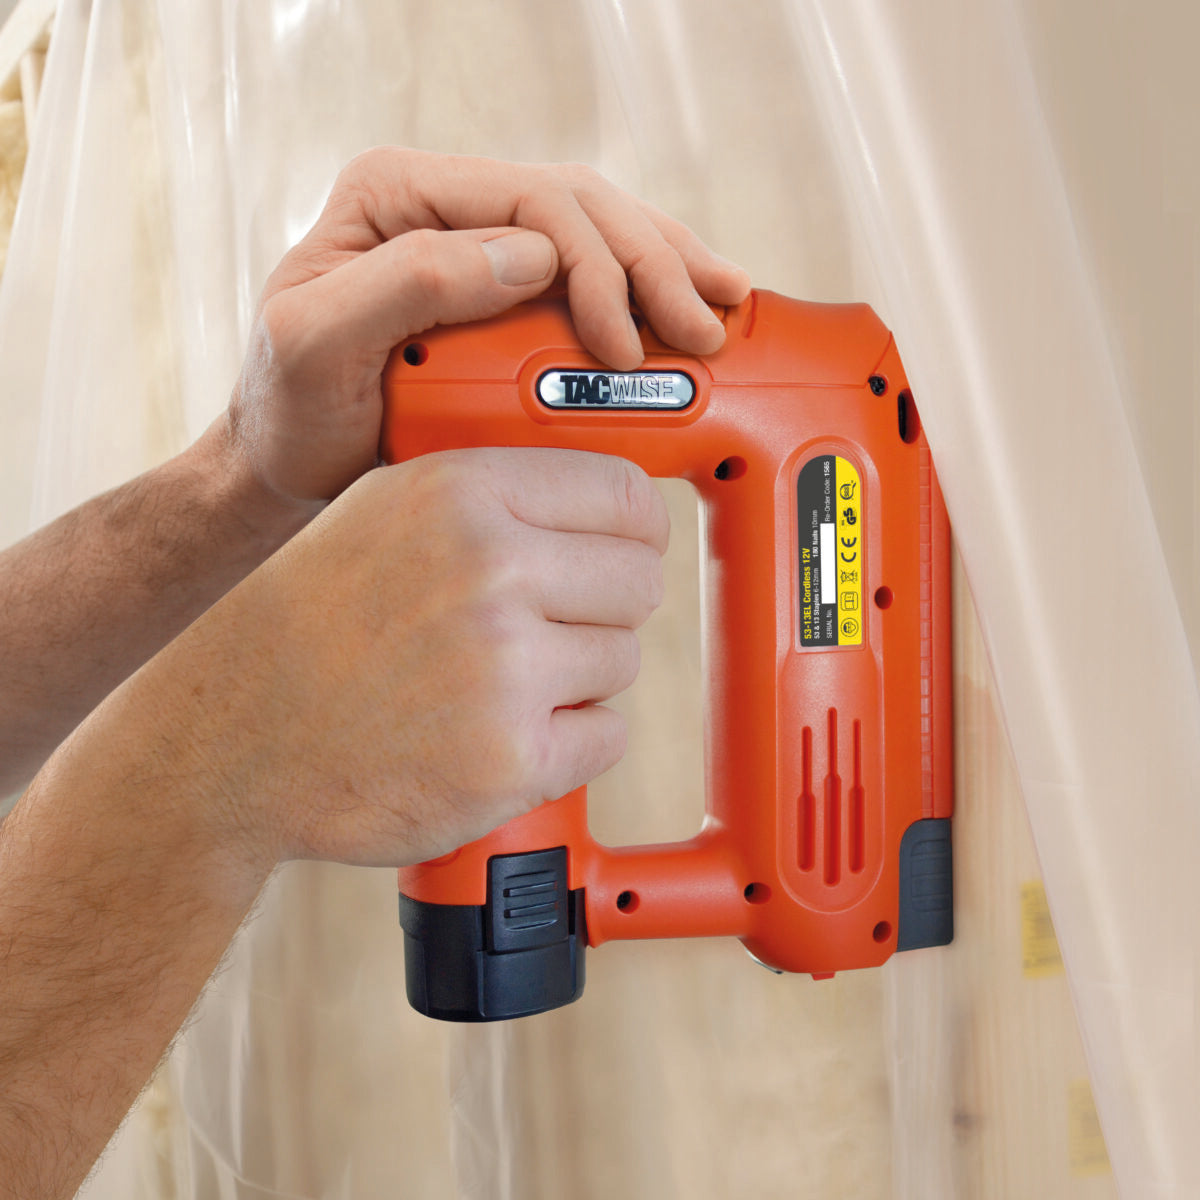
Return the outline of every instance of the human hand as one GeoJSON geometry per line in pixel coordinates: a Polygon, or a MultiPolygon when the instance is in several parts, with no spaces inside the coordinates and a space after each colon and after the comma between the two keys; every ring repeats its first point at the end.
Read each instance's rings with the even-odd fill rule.
{"type": "Polygon", "coordinates": [[[689,229],[617,188],[588,167],[523,165],[384,147],[360,155],[343,170],[315,227],[287,254],[267,281],[252,331],[249,351],[228,412],[228,445],[266,495],[286,504],[329,500],[376,463],[382,407],[380,375],[392,346],[435,324],[459,323],[495,315],[564,279],[578,336],[597,357],[618,369],[634,369],[643,358],[642,346],[629,316],[629,285],[648,323],[664,342],[691,353],[712,353],[723,342],[724,330],[705,302],[728,305],[744,299],[750,285],[745,272],[713,254],[689,229]]]}
{"type": "Polygon", "coordinates": [[[598,704],[630,685],[640,664],[635,630],[660,601],[668,518],[659,492],[640,469],[621,459],[575,451],[524,448],[451,451],[372,471],[164,651],[156,670],[165,687],[154,720],[170,723],[194,760],[171,771],[219,783],[225,798],[216,808],[266,858],[317,857],[370,865],[403,865],[439,855],[589,780],[620,758],[626,744],[623,718],[598,704]],[[172,681],[194,680],[184,695],[172,681]]]}

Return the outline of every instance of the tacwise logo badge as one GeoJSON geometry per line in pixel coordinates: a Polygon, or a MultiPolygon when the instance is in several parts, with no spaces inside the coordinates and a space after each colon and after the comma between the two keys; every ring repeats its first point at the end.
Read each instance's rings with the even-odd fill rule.
{"type": "Polygon", "coordinates": [[[690,406],[696,394],[695,383],[686,373],[667,371],[642,371],[621,373],[558,369],[544,372],[536,383],[536,396],[546,407],[568,410],[679,410],[690,406]]]}

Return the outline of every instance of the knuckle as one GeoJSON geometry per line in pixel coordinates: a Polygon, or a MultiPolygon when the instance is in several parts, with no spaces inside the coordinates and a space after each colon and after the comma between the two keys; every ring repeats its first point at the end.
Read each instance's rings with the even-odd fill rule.
{"type": "Polygon", "coordinates": [[[542,229],[550,214],[570,212],[577,207],[576,190],[567,179],[555,168],[536,168],[531,176],[523,181],[514,208],[514,224],[542,229]]]}
{"type": "Polygon", "coordinates": [[[354,155],[343,167],[337,176],[337,184],[355,185],[362,177],[374,175],[382,168],[389,154],[388,148],[381,146],[373,146],[354,155]]]}
{"type": "Polygon", "coordinates": [[[462,470],[457,453],[453,451],[439,451],[413,458],[406,463],[406,469],[410,476],[409,487],[437,496],[446,493],[448,497],[456,496],[461,479],[462,470]]]}
{"type": "Polygon", "coordinates": [[[434,453],[410,460],[403,465],[405,506],[429,526],[435,521],[453,526],[469,516],[469,507],[462,502],[461,471],[452,454],[434,453]]]}
{"type": "Polygon", "coordinates": [[[665,594],[665,582],[662,556],[653,547],[641,542],[626,540],[612,558],[608,577],[612,601],[620,604],[621,619],[612,623],[630,631],[639,629],[662,604],[665,594]]]}
{"type": "Polygon", "coordinates": [[[293,301],[290,291],[285,290],[276,293],[266,299],[262,304],[259,315],[259,324],[270,352],[276,355],[295,339],[302,311],[293,301]]]}
{"type": "Polygon", "coordinates": [[[474,790],[489,803],[511,804],[529,802],[538,791],[537,781],[545,771],[547,750],[526,721],[510,715],[494,717],[472,742],[467,751],[474,764],[474,790]]]}
{"type": "Polygon", "coordinates": [[[589,267],[597,276],[596,283],[608,293],[621,297],[623,303],[628,304],[626,297],[629,283],[626,271],[617,249],[611,243],[608,248],[608,253],[602,256],[596,256],[596,260],[589,267]]]}
{"type": "Polygon", "coordinates": [[[577,161],[561,163],[557,169],[559,176],[574,190],[593,190],[600,186],[607,185],[607,181],[601,173],[589,164],[577,161]]]}
{"type": "Polygon", "coordinates": [[[472,603],[484,628],[484,636],[493,640],[493,652],[509,675],[526,666],[520,615],[523,607],[523,579],[525,575],[518,552],[507,552],[490,539],[480,539],[475,549],[469,591],[472,603]]]}
{"type": "Polygon", "coordinates": [[[618,665],[618,692],[634,684],[641,667],[641,647],[638,637],[631,631],[622,631],[615,655],[618,665]]]}
{"type": "Polygon", "coordinates": [[[527,681],[535,676],[537,665],[532,645],[534,613],[526,565],[522,551],[485,530],[472,529],[467,538],[454,552],[462,565],[453,584],[484,674],[486,690],[505,702],[516,702],[527,681]]]}
{"type": "Polygon", "coordinates": [[[406,148],[392,145],[377,145],[360,152],[348,161],[339,172],[333,190],[356,190],[384,176],[406,168],[415,152],[406,148]]]}
{"type": "Polygon", "coordinates": [[[625,719],[621,714],[606,706],[597,706],[597,711],[604,717],[594,726],[591,749],[591,761],[585,764],[583,772],[586,777],[590,778],[616,764],[625,754],[628,743],[628,727],[625,719]]]}
{"type": "Polygon", "coordinates": [[[654,295],[662,291],[664,283],[681,281],[686,284],[685,293],[692,290],[686,267],[680,254],[661,238],[635,238],[630,236],[626,253],[626,265],[629,276],[639,294],[646,293],[654,295]]]}
{"type": "Polygon", "coordinates": [[[446,602],[454,604],[457,611],[490,613],[500,605],[518,603],[527,554],[518,526],[500,508],[462,451],[445,451],[422,456],[404,464],[403,486],[396,489],[397,502],[403,505],[406,526],[421,528],[422,559],[440,565],[449,594],[446,602]]]}
{"type": "Polygon", "coordinates": [[[625,458],[613,457],[609,460],[613,486],[617,501],[624,512],[633,517],[641,516],[647,506],[646,489],[648,485],[648,477],[642,468],[625,458]]]}
{"type": "Polygon", "coordinates": [[[605,748],[606,768],[617,763],[625,754],[628,747],[628,726],[625,718],[618,713],[614,713],[615,720],[609,722],[609,731],[605,748]]]}
{"type": "Polygon", "coordinates": [[[474,630],[466,630],[457,657],[459,668],[454,688],[464,697],[463,711],[471,714],[459,728],[459,790],[475,804],[505,803],[526,793],[537,768],[537,749],[529,727],[528,680],[531,668],[525,640],[510,615],[501,610],[487,612],[486,607],[475,609],[474,630]]]}
{"type": "Polygon", "coordinates": [[[618,507],[629,523],[632,535],[654,544],[659,540],[665,516],[665,505],[660,493],[647,473],[639,466],[625,459],[613,457],[609,459],[613,491],[618,507]]]}
{"type": "Polygon", "coordinates": [[[513,192],[515,224],[524,224],[522,214],[528,215],[532,211],[540,210],[546,201],[559,201],[569,199],[572,194],[572,189],[557,164],[504,164],[506,182],[513,192]]]}
{"type": "Polygon", "coordinates": [[[286,388],[302,385],[308,380],[312,359],[320,351],[320,329],[303,303],[298,302],[293,291],[285,289],[265,298],[259,310],[247,362],[258,375],[286,388]]]}
{"type": "Polygon", "coordinates": [[[404,271],[421,293],[436,296],[442,295],[448,282],[446,267],[441,250],[442,242],[438,231],[431,229],[418,229],[403,234],[399,239],[404,271]]]}
{"type": "Polygon", "coordinates": [[[464,521],[481,522],[494,506],[483,499],[486,494],[486,465],[480,462],[480,450],[450,449],[428,453],[409,460],[406,466],[412,473],[415,487],[425,496],[464,521]]]}
{"type": "Polygon", "coordinates": [[[385,147],[375,147],[360,153],[348,161],[337,174],[323,210],[322,219],[331,215],[343,218],[349,217],[362,210],[364,202],[369,202],[375,185],[386,173],[387,152],[385,147]]]}
{"type": "Polygon", "coordinates": [[[665,598],[665,575],[662,556],[649,546],[643,550],[644,565],[642,576],[644,589],[643,598],[644,608],[637,625],[643,624],[660,606],[665,598]]]}

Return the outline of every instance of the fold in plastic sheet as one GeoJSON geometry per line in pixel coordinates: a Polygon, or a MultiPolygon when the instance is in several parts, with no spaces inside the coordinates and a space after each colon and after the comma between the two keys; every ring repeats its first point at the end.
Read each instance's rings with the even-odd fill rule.
{"type": "MultiPolygon", "coordinates": [[[[458,5],[268,2],[139,5],[71,0],[61,6],[0,303],[0,371],[5,381],[4,540],[181,449],[224,405],[264,275],[313,219],[338,168],[359,149],[383,140],[524,159],[585,159],[684,219],[767,286],[795,294],[872,300],[897,334],[933,446],[981,619],[1074,991],[1114,1166],[1124,1196],[1181,1199],[1197,1193],[1196,1084],[1197,738],[1196,686],[1176,597],[1194,625],[1195,584],[1168,525],[1159,473],[1134,452],[1192,438],[1192,408],[1142,404],[1108,325],[1113,309],[1068,205],[1029,62],[1052,32],[1030,5],[1025,29],[992,0],[946,18],[942,7],[804,1],[701,13],[681,0],[458,5]]],[[[390,875],[309,864],[280,871],[168,1064],[87,1191],[94,1197],[345,1198],[366,1195],[728,1195],[768,1188],[883,1197],[990,1195],[955,1176],[957,1094],[969,1046],[946,1026],[970,1022],[969,945],[826,985],[768,978],[723,944],[616,946],[595,957],[583,1004],[510,1030],[445,1030],[406,1011],[390,875]]],[[[670,806],[694,816],[694,800],[673,794],[674,746],[596,789],[600,834],[639,841],[670,806]]],[[[682,706],[687,677],[653,710],[682,706]]],[[[1102,33],[1117,21],[1086,10],[1102,33]]]]}

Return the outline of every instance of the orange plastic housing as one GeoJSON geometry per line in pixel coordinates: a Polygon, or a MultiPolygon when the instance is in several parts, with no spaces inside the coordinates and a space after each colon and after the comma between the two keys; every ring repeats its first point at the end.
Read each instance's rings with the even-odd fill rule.
{"type": "Polygon", "coordinates": [[[595,380],[613,374],[579,347],[564,299],[552,295],[476,325],[435,329],[396,348],[385,374],[384,458],[393,462],[452,447],[511,445],[576,448],[625,456],[654,476],[687,478],[701,497],[707,813],[701,832],[684,843],[620,848],[601,847],[588,833],[585,788],[521,818],[444,858],[400,871],[400,890],[417,901],[483,905],[490,856],[567,845],[570,887],[585,889],[587,941],[594,946],[612,939],[731,935],[769,967],[818,975],[883,963],[898,946],[901,840],[914,821],[950,817],[953,808],[949,527],[930,456],[892,337],[868,306],[806,303],[759,290],[722,313],[728,336],[720,352],[704,358],[680,355],[643,330],[647,372],[685,373],[696,391],[687,407],[636,409],[609,403],[611,380],[592,390],[593,407],[549,407],[538,395],[539,380],[556,369],[595,380]],[[849,568],[861,574],[837,595],[838,644],[813,644],[814,554],[830,569],[843,537],[857,539],[849,568]],[[824,473],[835,491],[832,519],[818,522],[806,506],[824,473]]]}

